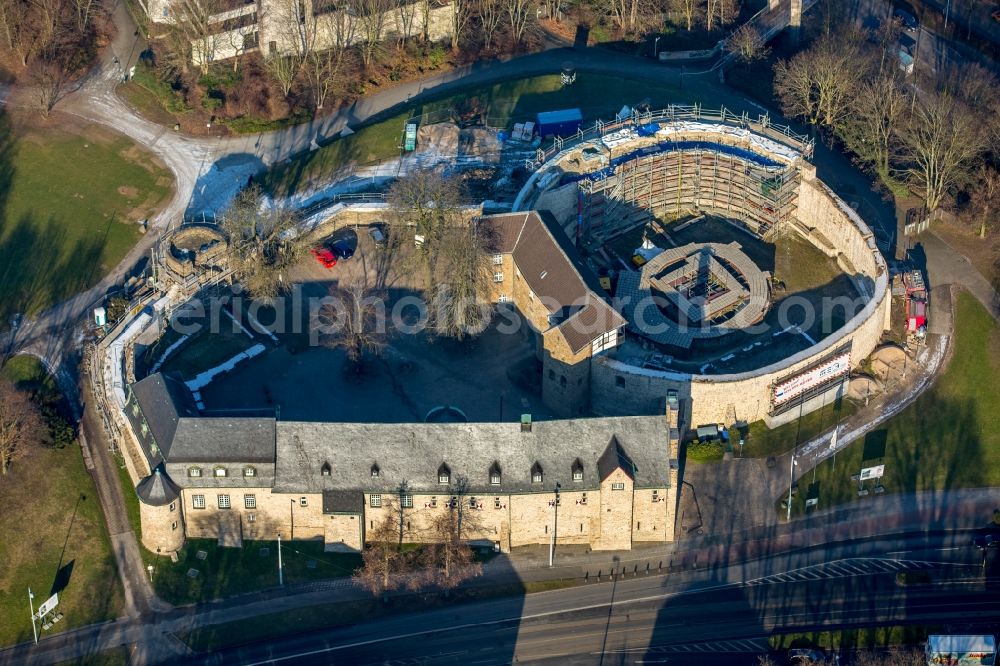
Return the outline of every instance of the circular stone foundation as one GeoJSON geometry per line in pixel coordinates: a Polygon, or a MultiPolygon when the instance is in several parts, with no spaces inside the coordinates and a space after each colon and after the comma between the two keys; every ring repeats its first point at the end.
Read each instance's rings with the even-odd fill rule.
{"type": "Polygon", "coordinates": [[[630,329],[637,334],[660,344],[689,348],[694,340],[718,337],[752,326],[762,320],[769,307],[769,291],[768,276],[743,252],[739,243],[695,243],[662,251],[645,264],[639,273],[623,272],[620,277],[617,294],[630,329]]]}

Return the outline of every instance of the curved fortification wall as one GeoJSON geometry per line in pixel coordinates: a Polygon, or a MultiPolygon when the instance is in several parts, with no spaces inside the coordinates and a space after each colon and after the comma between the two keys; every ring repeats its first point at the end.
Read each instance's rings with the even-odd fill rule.
{"type": "MultiPolygon", "coordinates": [[[[597,415],[662,414],[668,392],[676,392],[687,425],[765,420],[774,425],[783,421],[774,403],[775,386],[849,352],[850,366],[856,366],[875,349],[889,323],[890,299],[887,268],[872,233],[859,216],[816,177],[815,168],[793,149],[751,132],[719,124],[714,135],[710,123],[688,124],[669,138],[685,147],[674,153],[653,138],[634,137],[634,143],[608,145],[600,139],[578,144],[555,155],[534,173],[518,197],[515,209],[546,209],[565,225],[569,233],[602,241],[601,224],[614,223],[606,211],[604,221],[588,218],[586,195],[595,191],[594,182],[615,175],[618,190],[604,189],[607,194],[623,198],[631,205],[618,211],[686,209],[712,210],[742,220],[750,229],[764,235],[779,224],[791,228],[835,261],[854,283],[865,304],[844,326],[810,347],[767,366],[739,374],[704,375],[640,368],[608,355],[593,358],[591,373],[591,408],[597,415]],[[761,188],[743,177],[754,171],[781,176],[773,181],[782,189],[772,210],[760,197],[761,188]],[[696,133],[699,144],[692,149],[690,142],[696,133]],[[712,145],[721,147],[713,156],[712,145]]],[[[805,412],[820,406],[818,402],[803,402],[805,412]]],[[[817,393],[816,400],[830,398],[830,392],[817,393]]],[[[842,391],[840,383],[829,390],[842,391]]]]}

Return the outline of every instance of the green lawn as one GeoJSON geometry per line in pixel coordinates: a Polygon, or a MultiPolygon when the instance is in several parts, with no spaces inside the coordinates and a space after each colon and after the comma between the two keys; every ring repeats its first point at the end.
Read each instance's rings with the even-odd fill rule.
{"type": "MultiPolygon", "coordinates": [[[[745,439],[742,455],[746,457],[756,457],[777,456],[789,451],[796,445],[810,440],[830,428],[836,423],[848,418],[858,410],[855,404],[845,399],[841,399],[832,402],[789,423],[774,429],[769,429],[763,421],[758,421],[749,425],[745,439]]],[[[733,435],[734,451],[739,454],[739,435],[733,435]]]]}
{"type": "MultiPolygon", "coordinates": [[[[824,461],[815,469],[820,508],[828,508],[850,501],[879,502],[879,496],[857,497],[857,484],[849,478],[864,466],[886,464],[883,482],[887,493],[996,486],[1000,485],[1000,392],[995,390],[1000,369],[1000,327],[980,303],[964,291],[956,298],[954,350],[950,364],[934,385],[882,428],[846,448],[837,458],[824,461]]],[[[801,514],[807,492],[799,492],[793,502],[793,512],[801,514]]],[[[808,474],[799,484],[805,490],[813,480],[808,474]]]]}
{"type": "MultiPolygon", "coordinates": [[[[123,597],[110,546],[110,542],[96,490],[84,465],[80,447],[75,444],[61,449],[37,446],[0,479],[0,615],[6,619],[0,623],[0,645],[8,645],[32,638],[32,628],[28,613],[27,589],[32,588],[36,606],[58,590],[60,601],[58,609],[65,617],[50,630],[54,632],[118,617],[123,607],[123,597]]],[[[29,357],[14,357],[0,372],[24,387],[51,389],[52,383],[37,360],[29,357]]]]}
{"type": "MultiPolygon", "coordinates": [[[[351,624],[388,615],[425,610],[446,605],[453,606],[461,602],[515,596],[561,589],[581,584],[580,579],[553,579],[555,580],[461,588],[451,593],[449,597],[415,594],[391,598],[387,604],[368,599],[356,601],[325,604],[279,612],[247,619],[205,627],[178,637],[196,652],[217,650],[276,637],[351,624]]],[[[459,605],[455,613],[461,613],[459,605]]]]}
{"type": "MultiPolygon", "coordinates": [[[[148,564],[154,564],[154,586],[160,598],[175,604],[205,601],[278,586],[277,545],[275,541],[245,541],[242,548],[224,548],[218,546],[216,540],[204,539],[188,539],[175,564],[168,558],[144,553],[148,564]],[[198,575],[192,578],[187,574],[192,569],[198,569],[198,575]],[[205,552],[205,559],[198,559],[198,551],[205,552]]],[[[359,554],[324,553],[324,543],[316,541],[282,542],[282,554],[285,584],[291,584],[350,575],[362,562],[359,554]]]]}
{"type": "MultiPolygon", "coordinates": [[[[183,348],[171,355],[161,366],[161,372],[179,372],[185,380],[191,379],[200,373],[217,366],[255,345],[257,341],[238,331],[232,332],[231,321],[224,315],[220,317],[221,331],[215,333],[205,330],[186,343],[183,348]]],[[[150,362],[155,363],[155,357],[150,362]]]]}
{"type": "Polygon", "coordinates": [[[486,105],[490,126],[511,126],[515,122],[530,120],[540,111],[580,106],[586,121],[612,117],[625,104],[634,104],[648,98],[653,108],[661,108],[670,103],[691,102],[692,95],[662,83],[643,82],[612,76],[581,72],[575,85],[562,87],[559,75],[545,75],[472,88],[462,92],[419,104],[406,111],[364,126],[348,137],[337,139],[320,149],[302,156],[269,172],[264,178],[265,188],[277,194],[290,194],[300,188],[331,177],[336,170],[352,163],[362,165],[398,156],[402,130],[407,119],[427,114],[433,123],[446,119],[447,110],[455,108],[471,98],[483,100],[486,105]]]}
{"type": "Polygon", "coordinates": [[[852,649],[862,649],[907,646],[916,646],[925,642],[928,635],[940,632],[942,627],[912,626],[886,626],[884,627],[868,627],[860,629],[850,629],[799,633],[778,634],[771,637],[769,642],[772,649],[804,648],[820,648],[825,650],[852,649]]]}
{"type": "Polygon", "coordinates": [[[0,299],[0,321],[5,326],[11,314],[18,312],[32,314],[93,285],[119,262],[142,235],[136,221],[150,217],[170,195],[173,181],[169,172],[127,138],[93,124],[78,130],[68,122],[41,127],[13,120],[0,111],[0,280],[5,288],[0,299]]]}

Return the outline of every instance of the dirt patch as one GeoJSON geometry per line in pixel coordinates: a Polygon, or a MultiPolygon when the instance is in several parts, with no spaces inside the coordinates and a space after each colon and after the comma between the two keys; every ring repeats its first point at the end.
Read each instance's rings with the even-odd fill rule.
{"type": "Polygon", "coordinates": [[[117,188],[118,193],[130,200],[135,199],[139,194],[138,189],[132,186],[122,185],[117,188]]]}

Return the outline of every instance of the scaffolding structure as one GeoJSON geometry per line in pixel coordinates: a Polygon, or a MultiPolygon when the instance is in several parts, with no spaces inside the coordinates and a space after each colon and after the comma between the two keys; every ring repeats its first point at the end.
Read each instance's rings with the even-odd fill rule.
{"type": "Polygon", "coordinates": [[[606,170],[580,180],[580,220],[584,242],[602,243],[607,239],[657,216],[693,209],[717,214],[740,221],[754,234],[764,237],[796,212],[799,172],[793,165],[781,168],[760,165],[739,156],[705,148],[664,151],[636,158],[618,165],[610,175],[606,170]]]}

